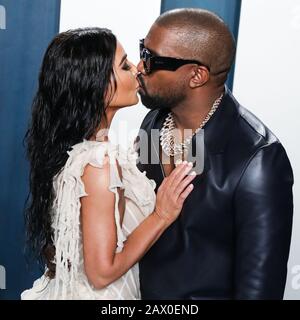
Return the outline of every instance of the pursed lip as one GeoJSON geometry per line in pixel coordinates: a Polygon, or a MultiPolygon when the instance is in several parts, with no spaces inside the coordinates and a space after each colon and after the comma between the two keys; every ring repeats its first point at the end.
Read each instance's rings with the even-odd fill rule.
{"type": "Polygon", "coordinates": [[[138,89],[138,93],[140,94],[144,94],[145,93],[144,89],[140,86],[138,89]]]}
{"type": "Polygon", "coordinates": [[[141,91],[139,90],[145,91],[144,86],[142,81],[139,77],[138,75],[137,80],[138,84],[139,82],[138,90],[141,91]]]}
{"type": "Polygon", "coordinates": [[[138,87],[142,87],[142,85],[138,77],[136,79],[139,85],[138,87]]]}

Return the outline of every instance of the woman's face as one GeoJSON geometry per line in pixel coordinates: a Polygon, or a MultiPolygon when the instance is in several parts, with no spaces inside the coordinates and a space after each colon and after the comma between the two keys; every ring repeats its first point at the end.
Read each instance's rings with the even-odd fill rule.
{"type": "Polygon", "coordinates": [[[129,106],[137,104],[139,100],[137,93],[139,88],[139,84],[136,78],[137,72],[136,66],[131,63],[127,58],[127,56],[121,44],[117,41],[116,55],[115,53],[114,69],[117,85],[117,89],[113,96],[113,97],[108,106],[110,108],[117,108],[129,106]]]}

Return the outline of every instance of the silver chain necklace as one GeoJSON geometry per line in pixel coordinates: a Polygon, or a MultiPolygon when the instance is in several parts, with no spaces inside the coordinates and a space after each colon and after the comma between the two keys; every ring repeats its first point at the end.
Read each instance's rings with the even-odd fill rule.
{"type": "Polygon", "coordinates": [[[207,115],[200,125],[191,136],[187,137],[184,141],[179,143],[175,143],[175,139],[173,131],[177,128],[171,111],[168,115],[164,122],[163,126],[160,133],[160,143],[162,148],[164,152],[167,156],[175,156],[179,154],[182,154],[187,151],[190,143],[194,135],[198,133],[205,125],[210,119],[220,105],[223,96],[223,92],[220,97],[216,99],[212,106],[212,107],[207,115]]]}

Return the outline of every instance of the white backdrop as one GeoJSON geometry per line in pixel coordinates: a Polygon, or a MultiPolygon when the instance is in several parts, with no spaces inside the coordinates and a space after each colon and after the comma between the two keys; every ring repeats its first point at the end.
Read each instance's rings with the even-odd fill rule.
{"type": "Polygon", "coordinates": [[[300,299],[300,183],[299,179],[300,173],[300,152],[298,138],[300,127],[300,83],[299,79],[300,71],[300,0],[249,0],[242,3],[234,86],[234,94],[241,103],[261,119],[275,134],[282,142],[290,158],[294,171],[295,180],[294,193],[294,203],[295,207],[293,233],[288,276],[285,295],[285,299],[300,299]]]}
{"type": "MultiPolygon", "coordinates": [[[[139,39],[144,38],[155,19],[159,16],[161,0],[132,0],[128,1],[112,0],[105,1],[93,0],[61,0],[60,31],[65,31],[69,29],[81,27],[105,27],[111,29],[121,42],[128,55],[129,60],[136,64],[139,62],[139,39]]],[[[110,139],[123,144],[127,143],[127,140],[132,140],[137,133],[141,123],[148,110],[142,104],[138,104],[137,106],[126,108],[117,112],[110,129],[110,139]],[[111,134],[113,133],[122,133],[119,137],[111,134]],[[128,132],[131,136],[130,138],[124,132],[128,132]]]]}

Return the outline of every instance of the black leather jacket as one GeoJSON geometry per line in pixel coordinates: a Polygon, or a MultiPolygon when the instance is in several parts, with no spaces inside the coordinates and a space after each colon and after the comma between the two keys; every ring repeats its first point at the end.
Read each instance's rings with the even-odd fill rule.
{"type": "MultiPolygon", "coordinates": [[[[236,101],[227,88],[222,102],[214,115],[205,127],[205,161],[203,173],[194,180],[194,189],[185,202],[181,215],[165,232],[140,262],[140,275],[142,299],[282,299],[285,286],[292,225],[293,201],[292,191],[293,175],[291,166],[283,146],[264,124],[236,101]]],[[[155,127],[160,129],[168,111],[151,110],[146,116],[140,128],[148,132],[155,127]]],[[[155,180],[158,188],[164,178],[160,164],[138,164],[139,170],[147,172],[148,177],[155,180]]],[[[155,151],[152,157],[157,157],[157,147],[155,151]]],[[[149,152],[153,146],[149,140],[149,152]]]]}

